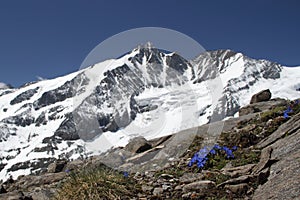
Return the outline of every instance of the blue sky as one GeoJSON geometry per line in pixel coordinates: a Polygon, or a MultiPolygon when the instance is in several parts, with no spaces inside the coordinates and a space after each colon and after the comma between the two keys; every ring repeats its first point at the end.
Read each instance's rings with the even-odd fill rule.
{"type": "Polygon", "coordinates": [[[213,0],[209,1],[195,0],[186,1],[180,0],[153,0],[149,1],[135,0],[122,0],[98,1],[94,0],[82,1],[74,0],[70,1],[64,0],[28,0],[24,1],[10,0],[1,0],[0,5],[0,63],[1,69],[0,82],[10,83],[14,86],[19,86],[27,82],[36,80],[38,76],[45,78],[54,78],[78,70],[82,62],[89,52],[102,41],[113,35],[129,29],[141,27],[162,27],[176,30],[185,34],[196,40],[207,50],[222,49],[231,49],[245,54],[250,57],[268,59],[286,65],[293,66],[300,65],[300,11],[300,1],[296,0],[277,1],[273,0],[253,0],[249,1],[243,0],[213,0]]]}

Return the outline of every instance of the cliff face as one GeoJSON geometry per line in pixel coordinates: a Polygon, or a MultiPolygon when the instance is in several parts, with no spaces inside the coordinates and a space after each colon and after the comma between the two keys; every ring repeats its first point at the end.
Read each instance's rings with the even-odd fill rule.
{"type": "Polygon", "coordinates": [[[299,186],[300,152],[300,106],[299,101],[289,101],[281,99],[271,99],[271,100],[252,104],[240,109],[241,117],[225,120],[222,135],[208,134],[209,125],[204,125],[194,129],[185,130],[171,136],[149,141],[141,138],[132,141],[124,148],[116,148],[107,153],[87,159],[68,162],[64,160],[57,161],[48,167],[48,172],[38,176],[33,175],[21,177],[16,180],[9,180],[2,185],[0,199],[11,197],[33,199],[49,199],[55,196],[58,199],[87,198],[88,196],[99,195],[103,198],[112,199],[120,198],[127,199],[138,198],[143,199],[203,199],[207,198],[220,199],[232,199],[236,198],[257,199],[295,199],[300,196],[299,186]],[[205,164],[199,168],[196,164],[188,166],[195,153],[214,143],[218,144],[218,148],[213,151],[211,147],[205,164]],[[192,135],[194,139],[189,148],[178,159],[174,159],[185,142],[189,143],[192,135]],[[230,149],[234,149],[232,158],[225,155],[230,149]],[[115,167],[109,170],[102,163],[115,167]],[[102,191],[110,190],[111,196],[102,191]],[[108,182],[113,182],[114,186],[107,186],[108,182]],[[106,183],[101,181],[110,180],[106,183]]]}

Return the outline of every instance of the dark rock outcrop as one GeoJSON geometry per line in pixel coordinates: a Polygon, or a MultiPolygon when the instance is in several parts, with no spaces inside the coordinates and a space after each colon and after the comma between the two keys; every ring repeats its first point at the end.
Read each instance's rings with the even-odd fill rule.
{"type": "Polygon", "coordinates": [[[251,104],[261,102],[270,100],[272,95],[269,89],[265,90],[264,90],[252,96],[250,103],[251,104]]]}

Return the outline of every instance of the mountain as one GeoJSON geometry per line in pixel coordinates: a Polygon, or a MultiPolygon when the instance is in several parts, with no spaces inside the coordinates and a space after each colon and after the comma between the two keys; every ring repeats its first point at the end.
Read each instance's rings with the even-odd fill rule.
{"type": "Polygon", "coordinates": [[[45,80],[24,85],[20,88],[0,90],[0,179],[5,180],[10,176],[16,178],[20,175],[44,172],[48,165],[56,159],[73,159],[101,153],[113,147],[125,146],[132,137],[142,136],[148,139],[152,139],[172,134],[182,130],[231,117],[236,116],[240,107],[249,104],[251,95],[269,87],[274,97],[281,97],[292,99],[299,97],[300,79],[300,68],[292,68],[284,67],[279,64],[264,60],[256,60],[230,50],[223,50],[211,51],[200,54],[196,59],[189,61],[175,53],[167,53],[151,47],[139,47],[121,57],[105,61],[65,76],[50,80],[45,80]]]}
{"type": "Polygon", "coordinates": [[[5,84],[7,83],[0,82],[0,90],[9,89],[13,88],[12,87],[10,84],[5,84]]]}

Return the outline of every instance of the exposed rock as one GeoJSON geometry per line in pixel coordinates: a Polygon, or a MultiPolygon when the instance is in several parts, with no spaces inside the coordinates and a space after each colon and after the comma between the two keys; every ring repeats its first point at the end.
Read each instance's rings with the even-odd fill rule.
{"type": "Polygon", "coordinates": [[[28,100],[35,94],[38,92],[39,87],[32,89],[30,89],[20,94],[13,99],[10,103],[12,105],[14,105],[23,101],[28,100]]]}
{"type": "Polygon", "coordinates": [[[67,162],[65,161],[67,160],[59,160],[55,161],[56,162],[50,164],[48,167],[47,172],[50,173],[54,173],[61,172],[64,168],[67,162]]]}
{"type": "Polygon", "coordinates": [[[270,170],[270,174],[267,181],[262,185],[255,191],[253,199],[255,200],[266,199],[295,199],[299,198],[300,194],[299,186],[300,182],[299,180],[300,168],[300,163],[298,162],[300,159],[300,130],[299,130],[294,134],[276,142],[273,146],[274,150],[273,150],[271,158],[274,159],[279,159],[279,161],[271,165],[270,170]]]}
{"type": "Polygon", "coordinates": [[[265,139],[260,142],[260,143],[255,146],[258,148],[263,148],[275,142],[286,135],[287,134],[291,134],[300,129],[300,113],[298,113],[285,123],[280,126],[274,133],[265,139]]]}
{"type": "Polygon", "coordinates": [[[216,186],[215,182],[207,180],[202,180],[204,181],[199,181],[188,184],[183,187],[183,192],[193,191],[197,191],[199,193],[203,193],[207,192],[212,189],[216,187],[216,186]]]}
{"type": "Polygon", "coordinates": [[[287,104],[287,100],[279,98],[274,98],[276,99],[272,99],[269,101],[260,102],[251,104],[246,106],[239,109],[239,116],[242,116],[247,115],[252,113],[256,113],[272,109],[272,108],[280,106],[285,106],[287,104]]]}
{"type": "Polygon", "coordinates": [[[235,185],[227,185],[223,188],[228,189],[233,193],[240,196],[246,193],[248,189],[249,186],[247,185],[249,184],[243,183],[235,185]]]}
{"type": "Polygon", "coordinates": [[[184,175],[179,178],[179,182],[182,183],[190,183],[201,180],[204,178],[204,175],[202,174],[189,173],[185,173],[184,175]]]}
{"type": "Polygon", "coordinates": [[[241,166],[229,168],[223,168],[221,171],[222,173],[231,177],[237,177],[242,175],[249,174],[254,166],[256,165],[254,164],[250,164],[241,166]]]}
{"type": "Polygon", "coordinates": [[[154,188],[153,193],[154,196],[159,196],[164,192],[163,188],[159,188],[161,187],[158,188],[154,188]]]}
{"type": "Polygon", "coordinates": [[[140,153],[148,150],[151,149],[151,146],[147,140],[143,137],[136,137],[129,141],[129,143],[125,146],[124,150],[134,153],[140,153]]]}
{"type": "Polygon", "coordinates": [[[254,176],[252,175],[242,175],[244,176],[240,176],[240,177],[228,180],[222,183],[217,186],[218,188],[221,187],[222,187],[226,185],[234,185],[242,183],[246,183],[250,181],[250,180],[254,178],[254,176]]]}
{"type": "Polygon", "coordinates": [[[38,176],[34,176],[32,175],[26,176],[20,179],[16,184],[17,187],[20,188],[26,189],[27,188],[46,185],[58,182],[66,177],[66,173],[62,172],[58,173],[49,173],[42,175],[38,176]]]}
{"type": "Polygon", "coordinates": [[[261,186],[262,185],[267,181],[268,177],[270,174],[270,168],[265,168],[265,169],[259,172],[258,177],[258,182],[261,186]]]}
{"type": "Polygon", "coordinates": [[[2,186],[4,185],[1,185],[0,188],[0,194],[7,193],[6,189],[2,186]]]}
{"type": "Polygon", "coordinates": [[[145,192],[150,192],[154,189],[153,188],[152,186],[144,185],[142,187],[142,191],[145,192]]]}
{"type": "Polygon", "coordinates": [[[271,99],[271,95],[272,95],[269,89],[261,91],[258,93],[253,95],[251,99],[250,104],[261,102],[270,100],[271,99]]]}
{"type": "Polygon", "coordinates": [[[82,167],[84,163],[82,160],[78,159],[71,161],[66,164],[65,169],[70,171],[78,169],[82,167]]]}
{"type": "Polygon", "coordinates": [[[273,150],[272,147],[267,147],[269,148],[266,148],[262,150],[260,160],[258,164],[253,168],[253,172],[254,174],[259,172],[263,170],[264,168],[268,167],[268,164],[270,160],[272,151],[273,150]]]}
{"type": "MultiPolygon", "coordinates": [[[[255,191],[253,199],[255,200],[264,199],[295,199],[299,198],[300,194],[299,185],[300,163],[298,162],[300,159],[300,117],[299,113],[292,117],[289,121],[284,124],[268,138],[259,145],[262,146],[271,145],[273,150],[270,156],[272,160],[277,160],[277,162],[272,164],[270,167],[269,175],[267,181],[262,185],[255,191]]],[[[262,179],[264,174],[260,174],[262,179]]]]}
{"type": "Polygon", "coordinates": [[[12,191],[14,192],[3,193],[5,194],[0,194],[0,199],[7,200],[34,200],[30,197],[24,196],[24,194],[22,192],[18,191],[12,191]]]}

